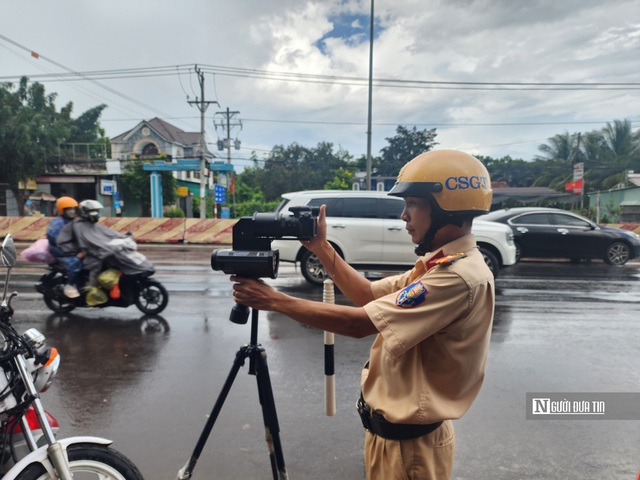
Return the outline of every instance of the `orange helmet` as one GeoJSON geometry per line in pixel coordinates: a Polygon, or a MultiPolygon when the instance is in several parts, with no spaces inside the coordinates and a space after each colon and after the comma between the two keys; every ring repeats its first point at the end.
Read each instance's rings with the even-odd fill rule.
{"type": "Polygon", "coordinates": [[[55,206],[59,215],[63,215],[65,209],[70,208],[78,207],[78,202],[71,197],[64,196],[57,199],[55,206]]]}

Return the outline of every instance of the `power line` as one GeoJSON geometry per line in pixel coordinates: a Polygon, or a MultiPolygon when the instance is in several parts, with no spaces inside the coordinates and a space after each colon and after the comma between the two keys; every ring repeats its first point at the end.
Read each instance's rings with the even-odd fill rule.
{"type": "MultiPolygon", "coordinates": [[[[373,80],[376,87],[395,88],[461,90],[531,90],[640,90],[640,82],[476,82],[378,78],[373,80]]],[[[352,86],[366,86],[368,80],[363,77],[311,74],[210,65],[200,65],[203,72],[225,76],[283,81],[301,83],[313,83],[352,86]]],[[[174,65],[170,66],[146,67],[78,72],[70,71],[66,74],[35,75],[31,77],[42,82],[49,81],[78,80],[142,78],[162,76],[180,76],[180,70],[191,70],[192,65],[174,65]]],[[[11,81],[20,77],[14,76],[0,76],[0,80],[11,81]]],[[[1,38],[28,51],[28,49],[0,35],[1,38]]]]}
{"type": "MultiPolygon", "coordinates": [[[[183,92],[185,91],[180,77],[181,73],[188,71],[192,80],[193,65],[179,65],[103,70],[78,72],[35,52],[1,34],[0,39],[31,54],[35,58],[40,58],[66,71],[58,73],[49,73],[29,76],[30,78],[44,82],[63,82],[89,81],[114,94],[148,110],[154,111],[166,119],[192,119],[195,117],[173,117],[97,81],[101,80],[171,76],[178,76],[183,92]]],[[[565,82],[463,82],[379,78],[375,80],[376,87],[423,89],[488,90],[616,90],[640,90],[640,82],[619,82],[615,83],[593,82],[571,83],[565,82]]],[[[231,67],[216,65],[200,65],[202,71],[216,75],[304,83],[313,83],[354,86],[365,86],[368,79],[354,76],[324,75],[231,67]]],[[[417,126],[438,128],[471,127],[525,126],[602,124],[606,121],[473,123],[404,122],[376,122],[375,126],[394,126],[408,123],[417,126]]],[[[243,119],[250,122],[356,126],[361,127],[365,123],[355,122],[261,119],[243,119]]],[[[0,76],[0,81],[19,79],[22,76],[0,76]]],[[[104,122],[125,120],[103,119],[104,122]]]]}
{"type": "MultiPolygon", "coordinates": [[[[378,126],[387,126],[410,125],[418,127],[430,127],[437,128],[458,127],[462,126],[469,127],[517,126],[584,125],[598,125],[605,124],[611,120],[596,120],[594,121],[578,121],[556,122],[512,122],[490,123],[445,123],[436,121],[426,122],[409,122],[405,121],[393,122],[374,122],[373,125],[378,126]]],[[[297,119],[291,120],[274,119],[252,118],[243,118],[242,122],[271,123],[323,125],[337,125],[361,127],[367,125],[362,122],[319,121],[313,120],[301,120],[297,119]]],[[[193,120],[199,118],[194,116],[186,117],[167,116],[162,118],[166,120],[193,120]]],[[[109,122],[130,121],[130,118],[113,118],[109,119],[102,119],[101,122],[109,122]]],[[[629,120],[633,123],[640,123],[640,120],[629,120]]]]}
{"type": "MultiPolygon", "coordinates": [[[[21,44],[10,39],[0,33],[0,39],[1,39],[25,51],[30,53],[32,57],[46,61],[66,71],[73,77],[79,77],[89,81],[103,89],[111,93],[148,110],[153,111],[162,116],[167,114],[134,98],[120,92],[108,86],[101,83],[87,75],[73,70],[54,60],[36,52],[21,44]]],[[[51,74],[55,78],[64,78],[66,74],[51,74]]]]}

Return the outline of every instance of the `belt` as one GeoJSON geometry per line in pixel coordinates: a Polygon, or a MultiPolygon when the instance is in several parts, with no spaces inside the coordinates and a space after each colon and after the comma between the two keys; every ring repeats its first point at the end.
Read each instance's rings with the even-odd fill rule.
{"type": "Polygon", "coordinates": [[[415,438],[426,435],[434,431],[443,423],[442,421],[430,424],[400,424],[388,422],[383,416],[372,411],[370,406],[366,404],[361,394],[356,405],[364,428],[370,432],[383,438],[393,440],[403,440],[415,438]]]}

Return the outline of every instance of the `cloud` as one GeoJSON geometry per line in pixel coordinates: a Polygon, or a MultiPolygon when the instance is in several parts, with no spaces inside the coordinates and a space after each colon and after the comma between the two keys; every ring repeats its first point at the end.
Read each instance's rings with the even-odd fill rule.
{"type": "MultiPolygon", "coordinates": [[[[194,69],[196,63],[205,71],[205,98],[221,102],[208,108],[206,128],[211,141],[223,133],[213,127],[216,113],[228,107],[239,112],[244,125],[232,133],[242,139],[244,149],[238,153],[238,164],[245,164],[251,148],[261,153],[277,144],[299,143],[311,147],[324,140],[342,146],[358,157],[366,152],[369,52],[369,1],[248,0],[229,2],[207,0],[80,2],[70,0],[17,2],[1,0],[0,32],[6,37],[76,72],[166,67],[173,73],[99,79],[118,95],[87,80],[45,82],[47,92],[58,92],[58,106],[73,100],[75,115],[103,102],[109,105],[101,120],[110,137],[134,127],[142,119],[160,116],[186,130],[199,130],[199,111],[187,102],[201,95],[194,69]]],[[[516,2],[509,0],[450,0],[444,1],[397,0],[376,3],[373,108],[373,151],[376,155],[399,124],[437,129],[440,148],[463,148],[483,155],[533,158],[539,144],[557,133],[601,129],[608,120],[630,118],[636,127],[640,119],[637,107],[640,31],[635,0],[581,0],[516,2]],[[556,89],[515,85],[509,90],[469,83],[635,83],[634,90],[556,89]]],[[[37,60],[17,46],[0,40],[4,79],[63,72],[60,67],[41,58],[37,60]]]]}

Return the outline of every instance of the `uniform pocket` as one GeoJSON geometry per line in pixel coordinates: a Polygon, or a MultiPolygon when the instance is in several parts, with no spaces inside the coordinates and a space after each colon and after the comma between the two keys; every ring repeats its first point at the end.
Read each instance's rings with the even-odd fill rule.
{"type": "Polygon", "coordinates": [[[430,435],[435,435],[434,442],[436,448],[440,448],[445,447],[450,445],[454,442],[455,438],[454,428],[451,420],[447,420],[435,431],[430,435]]]}

